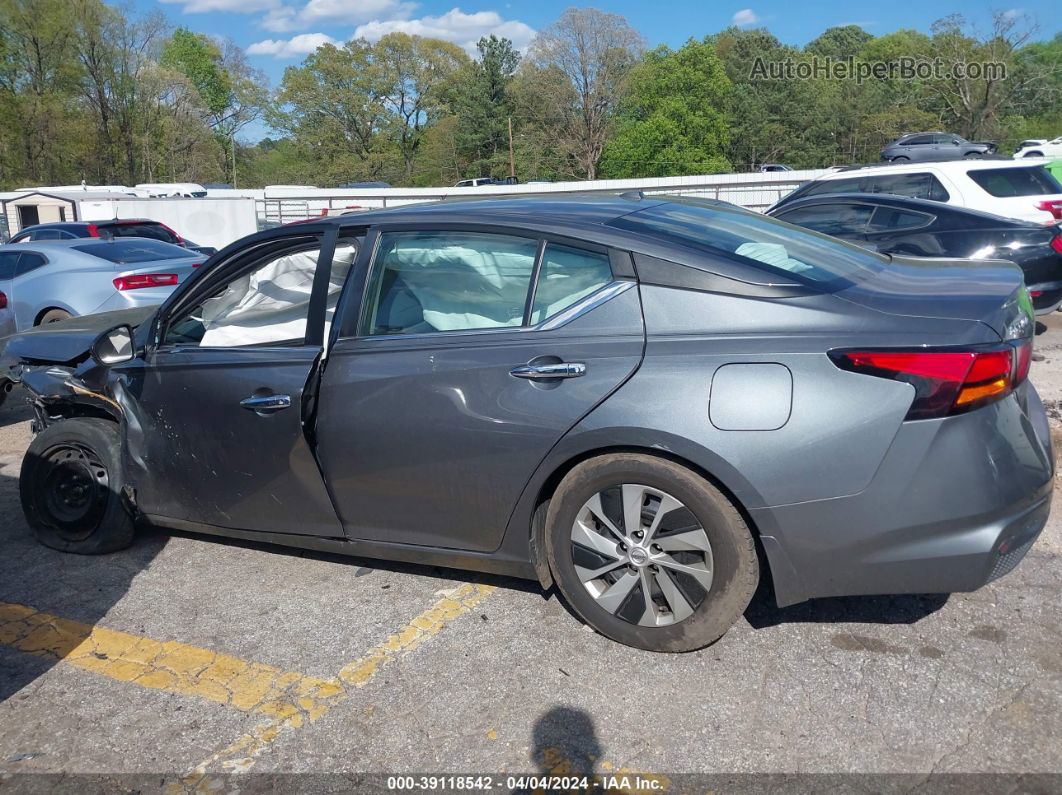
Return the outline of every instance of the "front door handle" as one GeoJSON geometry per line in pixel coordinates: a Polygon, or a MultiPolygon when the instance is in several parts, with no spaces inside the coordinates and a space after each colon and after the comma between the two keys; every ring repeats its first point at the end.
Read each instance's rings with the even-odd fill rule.
{"type": "Polygon", "coordinates": [[[255,395],[244,399],[240,401],[241,407],[262,414],[275,412],[291,407],[291,399],[289,395],[277,394],[269,395],[255,395]]]}
{"type": "Polygon", "coordinates": [[[509,373],[514,377],[535,380],[560,379],[579,377],[585,374],[587,370],[586,364],[579,362],[561,362],[555,363],[532,365],[523,365],[512,368],[509,373]]]}

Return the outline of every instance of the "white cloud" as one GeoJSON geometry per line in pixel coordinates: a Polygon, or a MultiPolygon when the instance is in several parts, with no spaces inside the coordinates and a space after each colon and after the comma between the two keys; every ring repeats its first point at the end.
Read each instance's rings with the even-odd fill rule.
{"type": "Polygon", "coordinates": [[[1012,8],[1003,12],[1002,17],[1007,20],[1013,20],[1025,14],[1024,9],[1020,8],[1012,8]]]}
{"type": "Polygon", "coordinates": [[[276,8],[279,4],[279,0],[161,0],[161,2],[171,4],[181,4],[183,13],[229,12],[244,13],[255,13],[276,8]]]}
{"type": "MultiPolygon", "coordinates": [[[[271,8],[261,22],[262,27],[273,31],[284,32],[327,24],[353,24],[383,18],[390,20],[408,18],[417,6],[410,0],[310,0],[300,7],[280,4],[274,0],[275,7],[271,8]]],[[[229,2],[232,0],[191,0],[195,2],[229,2]]],[[[252,0],[260,3],[268,0],[252,0]]]]}
{"type": "Polygon", "coordinates": [[[388,33],[397,32],[443,39],[457,44],[469,52],[474,54],[479,38],[492,34],[510,39],[518,50],[525,50],[535,33],[534,29],[520,21],[503,19],[496,11],[486,11],[467,14],[456,7],[439,16],[426,16],[415,19],[401,19],[377,20],[358,26],[354,33],[354,38],[364,38],[370,41],[376,41],[388,33]]]}
{"type": "Polygon", "coordinates": [[[295,36],[288,40],[280,40],[268,39],[251,44],[247,49],[247,53],[251,55],[270,55],[279,59],[299,57],[313,52],[319,47],[325,44],[337,44],[336,40],[323,33],[303,33],[295,36]]]}
{"type": "Polygon", "coordinates": [[[752,9],[743,9],[734,13],[732,20],[732,24],[742,27],[752,25],[759,21],[759,19],[752,9]]]}

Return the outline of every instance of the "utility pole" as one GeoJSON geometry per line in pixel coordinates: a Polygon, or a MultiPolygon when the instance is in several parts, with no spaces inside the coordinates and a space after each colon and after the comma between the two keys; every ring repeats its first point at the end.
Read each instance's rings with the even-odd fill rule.
{"type": "Polygon", "coordinates": [[[508,132],[509,148],[510,170],[510,177],[515,178],[515,165],[513,144],[512,121],[510,115],[508,118],[508,132]]]}

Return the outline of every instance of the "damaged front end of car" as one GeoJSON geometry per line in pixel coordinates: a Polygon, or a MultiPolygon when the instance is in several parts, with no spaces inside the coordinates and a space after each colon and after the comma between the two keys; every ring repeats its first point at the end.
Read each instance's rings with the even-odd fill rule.
{"type": "Polygon", "coordinates": [[[13,335],[0,342],[0,361],[5,369],[7,379],[24,387],[35,412],[32,429],[35,434],[57,421],[77,416],[99,417],[121,423],[126,419],[128,402],[121,379],[112,377],[111,366],[133,358],[135,346],[133,339],[134,329],[150,316],[152,310],[136,309],[77,318],[13,335]]]}

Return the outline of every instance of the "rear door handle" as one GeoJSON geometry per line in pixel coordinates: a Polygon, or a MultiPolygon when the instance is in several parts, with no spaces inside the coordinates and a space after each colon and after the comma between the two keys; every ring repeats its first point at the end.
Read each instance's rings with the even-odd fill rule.
{"type": "Polygon", "coordinates": [[[584,375],[587,370],[586,364],[579,362],[562,362],[556,363],[533,365],[523,365],[512,368],[509,373],[514,377],[534,380],[561,379],[578,377],[584,375]]]}
{"type": "Polygon", "coordinates": [[[291,407],[291,399],[289,395],[277,394],[270,395],[259,395],[246,398],[240,401],[241,407],[262,414],[275,412],[291,407]]]}

